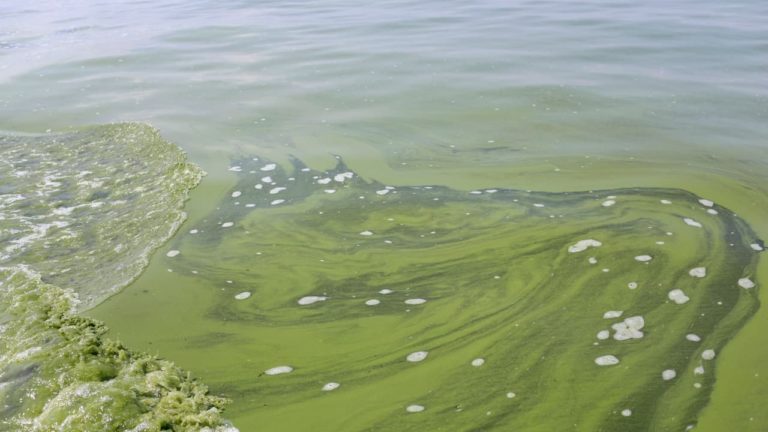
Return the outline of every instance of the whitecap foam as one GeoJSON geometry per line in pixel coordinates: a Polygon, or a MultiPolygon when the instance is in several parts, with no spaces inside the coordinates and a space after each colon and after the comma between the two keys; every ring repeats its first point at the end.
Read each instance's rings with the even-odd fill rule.
{"type": "Polygon", "coordinates": [[[428,357],[428,351],[418,351],[410,353],[406,356],[406,360],[409,362],[420,362],[424,360],[428,357]]]}
{"type": "Polygon", "coordinates": [[[590,247],[598,247],[602,246],[602,242],[592,239],[586,239],[578,241],[573,245],[569,246],[568,252],[572,253],[576,253],[581,252],[585,250],[590,247]]]}
{"type": "Polygon", "coordinates": [[[251,292],[245,291],[240,293],[239,293],[233,297],[236,299],[239,300],[244,300],[249,298],[250,296],[251,298],[251,292]]]}
{"type": "Polygon", "coordinates": [[[635,258],[634,259],[639,262],[648,262],[652,260],[653,258],[652,256],[648,255],[638,255],[640,256],[635,256],[635,258]]]}
{"type": "Polygon", "coordinates": [[[673,369],[667,369],[662,372],[662,379],[666,381],[668,381],[674,379],[677,375],[675,370],[673,369]]]}
{"type": "Polygon", "coordinates": [[[271,376],[290,373],[294,370],[293,367],[286,365],[281,365],[283,366],[279,366],[268,369],[263,373],[270,376],[271,376]]]}
{"type": "Polygon", "coordinates": [[[594,360],[597,365],[600,366],[609,366],[619,364],[620,362],[618,358],[612,355],[605,355],[598,357],[594,360]]]}
{"type": "Polygon", "coordinates": [[[322,391],[326,391],[326,392],[335,390],[339,388],[340,386],[340,384],[336,382],[328,382],[330,383],[326,383],[321,389],[322,391]]]}
{"type": "Polygon", "coordinates": [[[427,302],[427,300],[422,298],[416,298],[412,299],[408,299],[404,301],[405,304],[412,305],[419,305],[423,304],[427,302]]]}
{"type": "Polygon", "coordinates": [[[319,302],[326,301],[328,297],[324,296],[316,296],[312,295],[310,296],[306,296],[301,298],[296,302],[300,305],[310,305],[319,302]]]}
{"type": "Polygon", "coordinates": [[[756,285],[751,279],[744,277],[746,278],[740,278],[738,281],[738,285],[743,288],[746,289],[750,289],[755,287],[756,285]]]}
{"type": "Polygon", "coordinates": [[[704,267],[697,267],[690,270],[689,273],[690,276],[700,278],[704,278],[706,275],[706,268],[704,267]]]}
{"type": "Polygon", "coordinates": [[[682,290],[678,289],[673,289],[668,293],[668,297],[669,299],[677,304],[682,304],[686,303],[690,300],[688,296],[686,296],[684,292],[682,290]]]}
{"type": "Polygon", "coordinates": [[[703,228],[702,224],[693,219],[689,218],[683,218],[683,220],[687,225],[699,228],[703,228]]]}

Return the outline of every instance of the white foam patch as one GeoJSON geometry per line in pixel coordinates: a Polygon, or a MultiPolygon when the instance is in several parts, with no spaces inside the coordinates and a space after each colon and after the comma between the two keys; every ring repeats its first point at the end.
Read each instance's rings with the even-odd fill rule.
{"type": "Polygon", "coordinates": [[[612,206],[616,204],[616,201],[614,200],[605,200],[607,201],[603,201],[601,205],[604,207],[608,207],[612,206]]]}
{"type": "Polygon", "coordinates": [[[420,362],[424,360],[428,357],[428,352],[426,351],[419,351],[408,354],[405,359],[409,362],[420,362]]]}
{"type": "Polygon", "coordinates": [[[293,371],[293,369],[291,366],[283,365],[284,366],[279,366],[271,368],[265,371],[264,373],[271,376],[289,373],[293,371]]]}
{"type": "Polygon", "coordinates": [[[476,358],[471,361],[471,365],[475,367],[479,367],[484,365],[485,361],[485,359],[483,358],[476,358]]]}
{"type": "Polygon", "coordinates": [[[619,364],[619,361],[620,362],[618,358],[612,355],[606,355],[598,357],[593,361],[599,366],[609,366],[619,364]]]}
{"type": "Polygon", "coordinates": [[[747,278],[740,278],[738,281],[738,285],[743,288],[746,289],[750,289],[755,287],[756,285],[751,279],[747,278]]]}
{"type": "Polygon", "coordinates": [[[276,164],[272,163],[270,164],[268,164],[261,168],[261,171],[272,171],[276,169],[276,164]]]}
{"type": "Polygon", "coordinates": [[[296,302],[300,305],[309,305],[327,300],[327,296],[304,296],[296,302]]]}
{"type": "Polygon", "coordinates": [[[603,316],[604,319],[612,319],[620,317],[623,313],[623,311],[618,311],[612,310],[604,313],[603,316]]]}
{"type": "Polygon", "coordinates": [[[703,375],[705,372],[705,370],[703,366],[699,366],[694,369],[694,374],[697,375],[703,375]]]}
{"type": "Polygon", "coordinates": [[[506,396],[508,399],[512,399],[516,397],[516,394],[513,392],[508,392],[507,391],[506,396]]]}
{"type": "Polygon", "coordinates": [[[701,340],[700,336],[699,336],[695,334],[691,333],[686,335],[686,339],[689,341],[696,342],[700,342],[701,340]]]}
{"type": "Polygon", "coordinates": [[[683,220],[687,225],[699,228],[703,228],[702,224],[693,219],[689,218],[684,218],[683,220]]]}
{"type": "Polygon", "coordinates": [[[704,278],[706,275],[706,268],[704,267],[697,267],[690,270],[689,273],[690,276],[700,278],[704,278]]]}
{"type": "Polygon", "coordinates": [[[323,391],[332,391],[338,389],[340,386],[340,384],[335,382],[330,382],[326,384],[320,389],[323,391]]]}
{"type": "Polygon", "coordinates": [[[618,341],[622,341],[634,339],[640,339],[645,335],[640,330],[645,326],[644,318],[641,316],[634,316],[625,319],[623,322],[611,325],[615,332],[613,338],[618,341]]]}
{"type": "Polygon", "coordinates": [[[610,331],[606,330],[601,330],[603,331],[599,331],[596,336],[598,340],[607,340],[610,336],[610,331]]]}
{"type": "Polygon", "coordinates": [[[763,251],[764,249],[761,245],[756,243],[753,243],[749,245],[753,250],[758,251],[763,251]]]}
{"type": "Polygon", "coordinates": [[[425,303],[428,301],[425,299],[420,298],[417,298],[413,299],[408,299],[404,301],[405,304],[412,305],[420,305],[425,303]]]}
{"type": "Polygon", "coordinates": [[[380,190],[377,190],[375,194],[382,195],[382,196],[387,194],[391,191],[388,189],[384,189],[380,190]]]}
{"type": "Polygon", "coordinates": [[[374,233],[372,231],[366,230],[361,232],[360,231],[359,235],[364,236],[372,236],[374,233]]]}
{"type": "Polygon", "coordinates": [[[234,223],[232,222],[224,222],[226,223],[222,223],[221,227],[224,228],[228,228],[234,226],[234,223]]]}
{"type": "Polygon", "coordinates": [[[199,232],[199,230],[195,229],[193,229],[189,231],[189,233],[195,235],[193,234],[198,234],[199,232]]]}
{"type": "Polygon", "coordinates": [[[286,190],[286,188],[284,187],[275,187],[271,189],[270,188],[269,194],[276,194],[281,192],[282,191],[286,190]]]}
{"type": "Polygon", "coordinates": [[[594,257],[589,257],[588,262],[593,265],[598,263],[598,260],[594,257]]]}
{"type": "Polygon", "coordinates": [[[179,255],[180,253],[180,251],[178,250],[171,250],[166,253],[167,258],[168,257],[175,257],[179,255]]]}
{"type": "Polygon", "coordinates": [[[632,410],[630,409],[625,409],[621,411],[621,415],[625,417],[628,417],[632,415],[632,410]]]}
{"type": "Polygon", "coordinates": [[[386,289],[383,289],[378,292],[383,295],[391,294],[393,291],[394,290],[384,288],[386,289]]]}
{"type": "Polygon", "coordinates": [[[229,171],[236,172],[240,172],[242,171],[242,167],[238,166],[233,166],[229,168],[229,171]]]}
{"type": "Polygon", "coordinates": [[[712,207],[714,204],[714,202],[710,200],[704,199],[699,199],[698,202],[707,207],[712,207]]]}
{"type": "Polygon", "coordinates": [[[242,192],[240,191],[233,191],[231,195],[232,198],[236,198],[242,195],[242,192]]]}
{"type": "Polygon", "coordinates": [[[410,413],[417,413],[425,411],[425,407],[421,405],[415,404],[413,404],[406,407],[406,411],[410,413]]]}
{"type": "Polygon", "coordinates": [[[712,360],[714,359],[716,355],[714,350],[710,349],[706,349],[708,350],[703,351],[701,355],[702,359],[707,360],[712,360]]]}
{"type": "Polygon", "coordinates": [[[639,255],[640,256],[636,256],[634,259],[639,262],[648,262],[652,260],[653,258],[652,256],[648,255],[639,255]]]}
{"type": "Polygon", "coordinates": [[[707,209],[707,213],[711,215],[715,215],[719,214],[716,210],[712,209],[707,209]]]}
{"type": "Polygon", "coordinates": [[[674,379],[677,375],[675,370],[671,369],[667,369],[662,372],[662,379],[666,381],[668,381],[674,379]]]}
{"type": "Polygon", "coordinates": [[[317,182],[318,184],[325,185],[331,182],[331,178],[320,178],[322,179],[318,179],[317,182]]]}
{"type": "Polygon", "coordinates": [[[335,193],[337,191],[334,189],[326,189],[325,188],[324,193],[331,194],[335,193]]]}
{"type": "Polygon", "coordinates": [[[279,205],[285,202],[285,200],[283,199],[277,199],[270,202],[270,205],[273,206],[279,205]]]}
{"type": "Polygon", "coordinates": [[[242,292],[234,296],[235,299],[238,300],[243,300],[247,299],[251,297],[251,292],[245,291],[246,292],[242,292]]]}
{"type": "Polygon", "coordinates": [[[368,306],[375,306],[380,304],[380,300],[376,299],[370,299],[364,302],[368,306]]]}
{"type": "Polygon", "coordinates": [[[576,253],[581,252],[585,250],[590,247],[598,247],[602,246],[602,242],[592,239],[586,239],[579,241],[573,245],[569,246],[568,252],[572,253],[576,253]]]}
{"type": "Polygon", "coordinates": [[[254,186],[254,188],[259,190],[263,189],[263,185],[259,183],[254,186]]]}
{"type": "Polygon", "coordinates": [[[671,204],[673,203],[669,200],[663,199],[659,201],[662,202],[660,203],[667,205],[671,204]]]}
{"type": "Polygon", "coordinates": [[[341,173],[334,176],[334,180],[337,182],[341,183],[348,179],[349,179],[353,178],[354,174],[351,172],[343,172],[345,173],[341,173]]]}
{"type": "Polygon", "coordinates": [[[541,203],[534,203],[533,206],[538,208],[542,208],[546,206],[545,205],[541,203]]]}
{"type": "Polygon", "coordinates": [[[638,286],[637,282],[632,281],[634,282],[629,282],[627,286],[628,286],[629,289],[636,289],[638,286]]]}
{"type": "Polygon", "coordinates": [[[266,183],[272,183],[273,181],[272,177],[270,176],[266,176],[261,178],[261,182],[266,183]]]}
{"type": "Polygon", "coordinates": [[[668,294],[668,298],[677,304],[682,304],[686,303],[690,300],[688,296],[686,296],[684,292],[682,290],[678,289],[673,289],[675,290],[671,290],[668,294]]]}

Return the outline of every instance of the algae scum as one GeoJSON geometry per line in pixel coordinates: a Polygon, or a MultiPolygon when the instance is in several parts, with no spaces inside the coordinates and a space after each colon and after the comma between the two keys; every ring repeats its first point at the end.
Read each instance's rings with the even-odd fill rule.
{"type": "MultiPolygon", "coordinates": [[[[726,208],[681,190],[647,189],[552,193],[497,189],[458,191],[439,186],[392,186],[366,180],[339,161],[334,171],[316,171],[295,160],[290,168],[256,158],[242,158],[229,168],[239,180],[215,210],[174,237],[157,259],[167,266],[175,286],[158,288],[169,296],[187,289],[189,295],[170,303],[157,301],[139,312],[147,339],[159,340],[183,365],[195,364],[215,392],[233,399],[228,415],[241,430],[527,430],[683,430],[694,424],[713,387],[718,353],[758,308],[755,266],[763,244],[743,221],[726,208]],[[179,315],[185,320],[179,328],[164,329],[158,320],[179,315]]],[[[170,237],[184,219],[181,207],[202,173],[146,125],[125,124],[92,128],[68,134],[0,138],[0,237],[3,241],[0,265],[0,430],[53,431],[235,430],[220,419],[224,401],[170,362],[132,351],[105,338],[106,327],[75,312],[92,307],[130,282],[145,267],[148,255],[170,237]]],[[[122,309],[132,304],[117,297],[113,303],[122,309]]]]}
{"type": "Polygon", "coordinates": [[[190,358],[201,352],[216,358],[205,381],[234,400],[231,417],[242,430],[605,430],[683,430],[695,424],[715,382],[717,353],[759,307],[753,273],[762,243],[743,221],[726,208],[678,189],[632,189],[570,193],[542,193],[496,189],[458,191],[438,186],[395,187],[367,181],[341,163],[333,170],[319,173],[294,160],[291,170],[257,158],[244,158],[231,164],[239,182],[213,213],[175,238],[164,250],[166,264],[179,283],[205,287],[215,297],[198,327],[171,342],[174,354],[190,358]]]}
{"type": "Polygon", "coordinates": [[[136,123],[91,128],[67,134],[54,134],[38,137],[0,137],[0,326],[0,431],[98,431],[227,430],[219,415],[226,400],[208,395],[206,388],[169,362],[135,352],[103,337],[106,330],[100,323],[74,314],[77,308],[91,307],[131,281],[146,265],[148,254],[173,233],[185,216],[180,210],[189,189],[198,183],[202,172],[187,162],[177,147],[162,140],[156,130],[136,123]]]}

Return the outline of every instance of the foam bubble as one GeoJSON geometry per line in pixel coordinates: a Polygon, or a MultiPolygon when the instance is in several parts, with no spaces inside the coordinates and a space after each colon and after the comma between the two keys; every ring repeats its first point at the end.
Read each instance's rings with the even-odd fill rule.
{"type": "Polygon", "coordinates": [[[703,351],[701,355],[701,357],[705,360],[711,360],[715,358],[715,351],[711,349],[706,349],[708,350],[703,351]]]}
{"type": "Polygon", "coordinates": [[[270,163],[261,168],[261,171],[271,171],[275,170],[276,166],[276,164],[272,163],[270,163]]]}
{"type": "Polygon", "coordinates": [[[329,382],[323,386],[321,390],[324,391],[332,391],[338,389],[340,386],[340,384],[336,382],[329,382]]]}
{"type": "Polygon", "coordinates": [[[180,251],[178,250],[171,250],[166,253],[167,258],[168,257],[175,257],[179,255],[180,253],[180,251]]]}
{"type": "Polygon", "coordinates": [[[614,200],[605,200],[607,201],[603,201],[601,205],[604,207],[608,207],[612,206],[616,204],[616,201],[614,200]]]}
{"type": "Polygon", "coordinates": [[[282,365],[284,366],[279,366],[271,368],[265,371],[264,373],[271,376],[289,373],[293,371],[293,367],[286,365],[282,365]]]}
{"type": "Polygon", "coordinates": [[[701,341],[701,337],[695,334],[691,333],[686,335],[686,339],[689,341],[695,342],[699,342],[701,341]]]}
{"type": "Polygon", "coordinates": [[[277,199],[270,202],[271,207],[272,206],[278,205],[283,203],[286,201],[283,199],[277,199]]]}
{"type": "Polygon", "coordinates": [[[383,189],[381,190],[377,190],[376,193],[377,195],[381,195],[382,196],[387,194],[391,191],[388,189],[383,189]]]}
{"type": "Polygon", "coordinates": [[[300,305],[309,305],[327,300],[327,296],[316,296],[312,295],[314,296],[307,296],[303,297],[296,302],[300,305]]]}
{"type": "Polygon", "coordinates": [[[748,289],[754,288],[756,286],[754,282],[751,279],[747,278],[740,278],[738,281],[738,285],[743,288],[748,289]]]}
{"type": "Polygon", "coordinates": [[[426,359],[428,355],[428,351],[419,351],[408,354],[405,359],[409,362],[420,362],[426,359]]]}
{"type": "Polygon", "coordinates": [[[630,409],[625,409],[621,411],[621,415],[625,417],[628,417],[632,415],[632,410],[630,409]]]}
{"type": "Polygon", "coordinates": [[[703,375],[705,372],[705,370],[703,366],[699,366],[695,368],[694,369],[694,374],[697,375],[703,375]]]}
{"type": "Polygon", "coordinates": [[[329,178],[320,178],[322,179],[318,179],[317,182],[318,184],[325,185],[331,182],[331,179],[329,178]]]}
{"type": "Polygon", "coordinates": [[[598,332],[596,337],[600,340],[607,340],[610,336],[610,331],[606,330],[602,330],[598,332]]]}
{"type": "Polygon", "coordinates": [[[286,187],[275,187],[269,190],[269,194],[276,194],[281,192],[282,191],[286,190],[286,187]]]}
{"type": "Polygon", "coordinates": [[[672,369],[667,369],[662,372],[662,376],[663,380],[668,381],[674,379],[676,376],[676,371],[672,369]]]}
{"type": "Polygon", "coordinates": [[[222,228],[228,228],[233,226],[235,224],[232,222],[226,222],[221,225],[222,228]]]}
{"type": "Polygon", "coordinates": [[[393,290],[385,288],[385,289],[380,290],[379,293],[385,295],[390,294],[394,291],[393,290]]]}
{"type": "Polygon", "coordinates": [[[415,404],[413,404],[406,407],[406,411],[410,413],[417,413],[425,411],[425,407],[421,405],[415,404]]]}
{"type": "Polygon", "coordinates": [[[628,288],[631,289],[636,289],[638,286],[637,282],[629,282],[628,284],[628,288]]]}
{"type": "Polygon", "coordinates": [[[236,198],[242,195],[242,192],[240,191],[233,191],[231,195],[232,198],[236,198]]]}
{"type": "Polygon", "coordinates": [[[590,247],[598,247],[602,246],[602,242],[592,239],[586,239],[579,241],[573,245],[569,246],[568,252],[572,253],[576,253],[581,252],[585,250],[590,247]]]}
{"type": "Polygon", "coordinates": [[[351,172],[343,172],[345,173],[341,173],[334,176],[334,180],[337,182],[343,182],[347,179],[349,179],[353,178],[354,174],[351,172]]]}
{"type": "Polygon", "coordinates": [[[425,303],[428,301],[425,299],[419,298],[416,298],[412,299],[408,299],[404,301],[405,304],[412,305],[420,305],[425,303]]]}
{"type": "Polygon", "coordinates": [[[677,304],[682,304],[687,303],[690,299],[682,290],[678,289],[673,289],[675,290],[671,290],[668,294],[668,298],[677,304]]]}
{"type": "Polygon", "coordinates": [[[756,243],[753,243],[749,245],[753,250],[758,251],[763,251],[764,249],[760,244],[756,243]]]}
{"type": "Polygon", "coordinates": [[[485,364],[485,359],[483,358],[476,358],[471,361],[471,365],[475,367],[479,367],[485,364]]]}
{"type": "Polygon", "coordinates": [[[706,276],[706,268],[704,267],[697,267],[690,270],[689,273],[690,276],[695,277],[702,278],[706,276]]]}
{"type": "Polygon", "coordinates": [[[359,235],[366,236],[372,236],[374,233],[372,231],[366,230],[361,232],[360,231],[359,235]]]}
{"type": "Polygon", "coordinates": [[[612,310],[604,313],[603,316],[604,319],[611,319],[620,317],[623,313],[623,311],[621,311],[612,310]]]}
{"type": "Polygon", "coordinates": [[[639,262],[648,262],[652,260],[653,258],[652,256],[648,255],[639,255],[640,256],[636,256],[634,259],[639,262]]]}
{"type": "Polygon", "coordinates": [[[702,224],[698,222],[693,219],[689,218],[683,218],[684,221],[687,225],[699,228],[702,228],[702,224]]]}
{"type": "Polygon", "coordinates": [[[240,300],[244,300],[249,298],[250,296],[251,298],[251,292],[245,291],[234,296],[235,299],[240,300]]]}
{"type": "Polygon", "coordinates": [[[368,306],[375,306],[380,304],[380,300],[376,299],[370,299],[364,302],[368,306]]]}
{"type": "Polygon", "coordinates": [[[714,202],[710,200],[704,199],[699,199],[698,202],[707,207],[712,207],[714,204],[714,202]]]}
{"type": "Polygon", "coordinates": [[[512,399],[516,397],[516,394],[513,392],[508,392],[507,391],[506,396],[508,399],[512,399]]]}
{"type": "Polygon", "coordinates": [[[669,200],[663,199],[659,201],[662,202],[660,203],[667,205],[671,204],[673,203],[669,200]]]}
{"type": "Polygon", "coordinates": [[[616,357],[612,355],[605,355],[596,358],[595,363],[600,366],[608,366],[615,365],[619,363],[619,359],[616,357]]]}

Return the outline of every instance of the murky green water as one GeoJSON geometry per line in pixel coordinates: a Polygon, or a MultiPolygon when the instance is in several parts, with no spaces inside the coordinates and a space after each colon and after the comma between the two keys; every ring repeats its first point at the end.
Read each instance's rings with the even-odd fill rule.
{"type": "MultiPolygon", "coordinates": [[[[767,313],[760,306],[760,284],[768,275],[757,248],[766,234],[767,95],[766,6],[759,2],[617,2],[380,2],[376,4],[196,1],[97,5],[46,3],[0,5],[0,129],[16,134],[58,132],[114,121],[146,121],[209,173],[184,207],[190,216],[177,235],[153,257],[141,278],[87,314],[104,321],[127,347],[170,359],[234,402],[225,413],[241,430],[655,430],[765,430],[767,313]],[[615,341],[612,325],[643,316],[642,338],[615,341]],[[572,254],[567,248],[589,238],[603,245],[572,254]],[[600,367],[595,358],[614,354],[620,364],[600,367]],[[284,364],[294,371],[270,377],[263,372],[284,364]],[[407,354],[428,351],[423,362],[410,363],[407,354]],[[297,304],[305,296],[327,297],[315,304],[297,304]],[[702,279],[688,273],[699,266],[707,269],[702,279]],[[623,311],[622,317],[603,319],[607,311],[623,311]],[[738,285],[743,277],[757,284],[751,289],[738,285]],[[320,389],[331,381],[341,385],[330,392],[320,389]],[[409,405],[424,406],[424,412],[408,413],[409,405]],[[427,302],[408,306],[404,300],[419,298],[427,302]],[[664,370],[675,370],[675,378],[663,380],[664,370]],[[714,360],[700,357],[712,348],[714,360]]],[[[179,215],[146,213],[151,220],[132,230],[129,220],[109,217],[114,228],[143,234],[132,243],[146,253],[167,235],[179,215]]],[[[64,288],[90,287],[93,304],[124,283],[124,274],[104,271],[51,281],[64,288]]],[[[37,245],[27,252],[54,273],[63,270],[46,258],[69,252],[37,245]]],[[[71,245],[73,255],[113,246],[97,238],[87,245],[71,245]]],[[[111,262],[132,272],[143,267],[140,254],[111,262]]],[[[14,151],[45,139],[25,137],[2,142],[14,151]]],[[[23,186],[4,177],[1,186],[5,198],[23,186]]],[[[121,163],[119,149],[103,161],[106,172],[121,163]]],[[[160,191],[141,205],[163,204],[160,191]]],[[[159,188],[167,179],[159,172],[152,185],[159,188]]],[[[43,197],[41,212],[55,205],[43,197]]]]}

